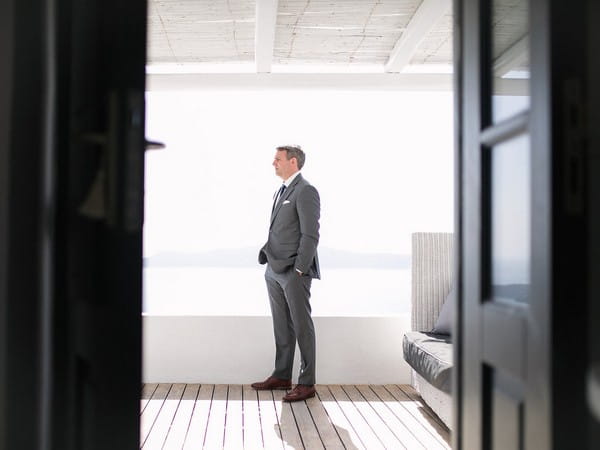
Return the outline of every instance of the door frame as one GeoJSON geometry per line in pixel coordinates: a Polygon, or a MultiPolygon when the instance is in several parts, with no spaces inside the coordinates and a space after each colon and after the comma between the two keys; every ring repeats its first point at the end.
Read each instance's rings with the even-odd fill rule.
{"type": "Polygon", "coordinates": [[[44,94],[44,33],[42,22],[45,13],[43,1],[29,1],[7,0],[0,3],[0,334],[0,448],[37,448],[40,440],[38,407],[41,402],[39,371],[41,352],[40,316],[43,266],[39,258],[42,251],[42,224],[44,217],[40,195],[44,183],[39,175],[44,153],[41,147],[44,123],[43,102],[44,94]]]}
{"type": "MultiPolygon", "coordinates": [[[[590,159],[588,167],[589,191],[587,201],[590,213],[589,220],[589,235],[588,239],[590,244],[589,264],[591,275],[589,282],[588,305],[589,305],[588,338],[591,342],[589,353],[588,368],[600,366],[600,340],[596,338],[600,325],[600,277],[600,231],[600,204],[600,127],[595,126],[589,128],[589,137],[590,159]]],[[[588,46],[587,52],[588,68],[588,87],[587,91],[589,100],[586,114],[590,124],[600,124],[600,86],[596,80],[600,80],[600,62],[596,56],[600,53],[600,9],[600,2],[589,0],[587,12],[588,46]]],[[[600,442],[600,418],[591,414],[590,421],[590,442],[600,442]]],[[[600,385],[600,380],[596,378],[596,386],[600,385]]],[[[600,405],[595,405],[596,409],[600,409],[600,405]]]]}
{"type": "MultiPolygon", "coordinates": [[[[593,8],[593,1],[578,4],[556,0],[530,0],[531,105],[527,126],[531,139],[531,292],[527,324],[526,398],[524,443],[526,448],[594,448],[585,396],[585,372],[593,336],[584,325],[589,313],[594,310],[587,293],[594,262],[588,258],[590,240],[587,225],[588,208],[585,203],[588,181],[583,170],[587,155],[586,140],[596,132],[597,125],[586,121],[585,110],[592,110],[597,118],[597,86],[594,106],[589,103],[588,91],[594,77],[586,78],[592,61],[590,47],[598,30],[586,32],[586,23],[593,29],[592,19],[587,19],[586,10],[593,8]],[[567,343],[580,344],[574,348],[567,343]]],[[[481,327],[481,316],[472,306],[481,302],[483,274],[487,271],[480,244],[486,225],[482,200],[487,191],[481,180],[483,162],[477,151],[467,150],[479,146],[479,129],[474,130],[481,121],[482,102],[487,88],[481,81],[479,58],[485,59],[485,52],[479,48],[484,0],[456,0],[455,5],[455,89],[457,190],[456,194],[457,276],[458,300],[455,323],[456,337],[454,390],[455,414],[453,447],[459,449],[485,448],[490,442],[482,418],[491,413],[482,407],[482,373],[475,366],[482,356],[481,331],[467,338],[465,329],[470,326],[481,327]]]]}

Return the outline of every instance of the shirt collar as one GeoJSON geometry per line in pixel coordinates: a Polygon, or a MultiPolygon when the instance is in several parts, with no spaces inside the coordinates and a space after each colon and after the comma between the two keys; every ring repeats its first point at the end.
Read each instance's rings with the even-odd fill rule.
{"type": "Polygon", "coordinates": [[[289,187],[292,182],[300,173],[300,171],[297,171],[286,180],[282,183],[287,187],[285,188],[289,187]]]}

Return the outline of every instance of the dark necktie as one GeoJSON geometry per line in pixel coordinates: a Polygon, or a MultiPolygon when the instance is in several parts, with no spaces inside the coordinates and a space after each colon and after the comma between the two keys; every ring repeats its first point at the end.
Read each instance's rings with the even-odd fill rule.
{"type": "Polygon", "coordinates": [[[283,183],[279,190],[276,194],[274,200],[272,211],[273,212],[278,202],[286,188],[286,185],[284,184],[283,183]]]}

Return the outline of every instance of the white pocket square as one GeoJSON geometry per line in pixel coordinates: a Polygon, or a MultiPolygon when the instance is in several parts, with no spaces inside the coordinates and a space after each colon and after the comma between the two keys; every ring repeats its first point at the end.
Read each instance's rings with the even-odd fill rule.
{"type": "Polygon", "coordinates": [[[283,205],[289,204],[291,202],[288,200],[284,200],[283,203],[283,205]]]}

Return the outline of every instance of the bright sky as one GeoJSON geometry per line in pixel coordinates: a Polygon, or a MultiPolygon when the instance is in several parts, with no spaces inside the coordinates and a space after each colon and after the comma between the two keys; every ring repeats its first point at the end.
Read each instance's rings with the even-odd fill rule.
{"type": "Polygon", "coordinates": [[[279,91],[147,92],[147,137],[167,143],[166,149],[146,152],[146,212],[144,252],[147,257],[164,251],[195,252],[224,248],[259,247],[266,241],[272,196],[281,183],[271,165],[276,145],[300,144],[308,156],[303,174],[320,191],[322,210],[320,246],[363,252],[410,253],[410,233],[414,231],[453,231],[453,102],[451,93],[395,92],[279,91]]]}

